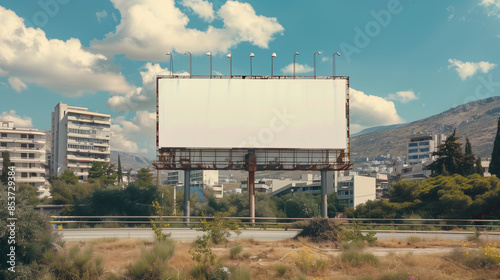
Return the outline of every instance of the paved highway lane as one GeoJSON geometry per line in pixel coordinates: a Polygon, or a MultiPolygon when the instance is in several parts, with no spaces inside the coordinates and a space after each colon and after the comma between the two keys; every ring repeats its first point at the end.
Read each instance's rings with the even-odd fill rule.
{"type": "MultiPolygon", "coordinates": [[[[60,233],[65,241],[86,241],[103,238],[129,238],[149,240],[153,240],[155,236],[152,230],[148,228],[102,228],[98,229],[73,229],[55,230],[60,233]]],[[[393,238],[396,239],[405,240],[411,236],[417,236],[424,239],[440,238],[445,239],[466,240],[468,236],[473,235],[473,232],[443,232],[445,231],[431,232],[403,231],[377,231],[376,237],[380,240],[393,238]]],[[[297,234],[299,230],[289,230],[269,229],[265,230],[261,229],[244,229],[239,237],[236,234],[232,233],[230,240],[238,238],[244,239],[267,240],[281,240],[291,238],[297,234]]],[[[204,233],[191,229],[165,229],[166,232],[172,233],[171,237],[175,240],[180,241],[191,241],[195,240],[197,236],[201,236],[204,233]]],[[[481,238],[493,241],[500,241],[500,232],[494,233],[482,233],[481,238]]]]}

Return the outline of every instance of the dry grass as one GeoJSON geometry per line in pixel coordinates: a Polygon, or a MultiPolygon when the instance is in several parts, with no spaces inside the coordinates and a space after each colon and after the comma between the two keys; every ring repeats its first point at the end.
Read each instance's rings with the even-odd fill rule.
{"type": "MultiPolygon", "coordinates": [[[[334,247],[333,243],[311,244],[302,239],[267,242],[248,239],[242,239],[226,244],[214,246],[212,250],[226,267],[250,268],[252,279],[372,279],[407,279],[410,275],[418,279],[500,279],[500,266],[492,268],[476,269],[467,269],[450,259],[448,251],[438,251],[443,247],[461,247],[464,243],[459,241],[447,240],[419,240],[413,239],[409,246],[408,241],[386,240],[377,242],[376,248],[372,247],[364,248],[363,251],[369,253],[375,250],[386,250],[383,248],[406,248],[414,250],[430,250],[422,248],[434,248],[433,254],[390,253],[375,257],[379,260],[378,265],[369,264],[362,264],[357,267],[341,260],[341,250],[334,247]],[[249,256],[234,259],[230,259],[230,252],[237,244],[241,244],[242,248],[240,255],[249,256]]],[[[126,239],[109,239],[84,243],[73,243],[68,245],[80,244],[82,246],[93,246],[95,255],[103,257],[103,265],[105,272],[124,273],[128,267],[140,257],[142,248],[152,247],[153,243],[140,240],[126,239]]],[[[168,265],[186,279],[192,279],[189,273],[190,268],[195,264],[189,251],[191,247],[191,243],[177,243],[173,257],[168,261],[168,265]]],[[[471,242],[466,247],[474,247],[475,243],[471,242]]],[[[491,246],[500,246],[498,242],[491,246]]]]}

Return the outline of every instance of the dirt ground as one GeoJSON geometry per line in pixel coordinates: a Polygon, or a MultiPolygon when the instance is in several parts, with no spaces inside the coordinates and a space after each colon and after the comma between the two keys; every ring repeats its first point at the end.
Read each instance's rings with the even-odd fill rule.
{"type": "MultiPolygon", "coordinates": [[[[500,265],[477,269],[471,269],[451,259],[450,256],[456,248],[470,248],[479,247],[474,242],[446,240],[420,240],[414,241],[386,240],[380,241],[371,246],[348,250],[363,253],[373,254],[379,263],[354,264],[342,259],[342,253],[346,251],[331,243],[310,243],[303,239],[295,240],[291,239],[279,241],[257,241],[250,239],[234,240],[224,245],[213,246],[212,250],[225,266],[250,269],[251,279],[385,279],[500,279],[500,265]],[[230,258],[230,249],[241,245],[242,249],[234,258],[230,258]]],[[[148,250],[153,246],[153,242],[130,239],[104,239],[90,242],[67,243],[66,246],[78,245],[83,247],[92,246],[96,256],[102,256],[105,274],[112,272],[119,275],[125,273],[127,269],[141,257],[141,250],[148,250]]],[[[168,266],[186,279],[191,279],[189,272],[191,267],[195,264],[190,253],[191,244],[178,242],[173,256],[168,262],[168,266]]],[[[493,244],[488,245],[498,248],[500,243],[493,244]]]]}

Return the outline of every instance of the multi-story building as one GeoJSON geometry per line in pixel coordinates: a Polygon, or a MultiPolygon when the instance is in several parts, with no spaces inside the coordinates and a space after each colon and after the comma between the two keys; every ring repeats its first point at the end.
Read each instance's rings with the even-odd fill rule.
{"type": "Polygon", "coordinates": [[[86,181],[93,162],[110,162],[110,115],[93,112],[89,112],[87,108],[69,106],[64,103],[58,103],[52,113],[52,144],[51,167],[51,174],[58,176],[64,172],[69,167],[81,181],[86,181]]]}
{"type": "MultiPolygon", "coordinates": [[[[204,185],[209,186],[213,186],[218,184],[218,177],[219,175],[218,170],[192,170],[190,174],[190,183],[191,187],[199,187],[204,185]]],[[[180,186],[184,186],[184,175],[185,175],[183,170],[177,170],[171,171],[166,172],[166,179],[162,179],[162,183],[166,185],[180,186]]],[[[162,177],[165,177],[165,173],[162,173],[162,177]]]]}
{"type": "Polygon", "coordinates": [[[446,141],[446,136],[443,134],[435,134],[433,135],[427,134],[424,135],[412,136],[408,144],[407,155],[407,164],[410,165],[420,164],[426,162],[430,160],[434,160],[433,152],[437,151],[439,145],[446,141]]]}
{"type": "Polygon", "coordinates": [[[25,183],[36,187],[40,196],[45,190],[43,188],[46,182],[45,174],[46,154],[45,148],[46,142],[45,133],[36,129],[15,128],[12,121],[0,121],[0,169],[2,168],[3,159],[1,153],[7,151],[9,152],[11,164],[15,166],[15,178],[17,183],[25,183]]]}
{"type": "Polygon", "coordinates": [[[336,185],[337,196],[339,200],[344,201],[345,204],[350,207],[355,207],[360,204],[367,202],[369,200],[376,200],[376,179],[372,177],[369,177],[357,175],[349,175],[347,176],[342,176],[337,179],[336,185]]]}

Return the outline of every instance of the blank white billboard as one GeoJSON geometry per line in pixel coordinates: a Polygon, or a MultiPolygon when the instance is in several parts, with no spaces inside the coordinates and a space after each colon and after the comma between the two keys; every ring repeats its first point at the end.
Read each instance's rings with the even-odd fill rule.
{"type": "Polygon", "coordinates": [[[276,148],[309,149],[347,149],[347,130],[346,107],[347,79],[246,79],[158,78],[158,132],[160,148],[276,148]]]}

